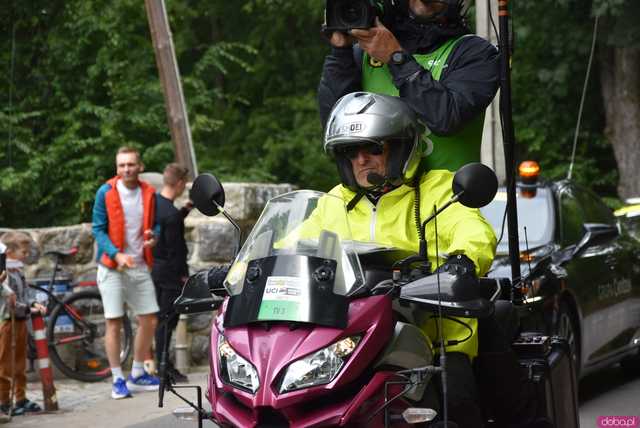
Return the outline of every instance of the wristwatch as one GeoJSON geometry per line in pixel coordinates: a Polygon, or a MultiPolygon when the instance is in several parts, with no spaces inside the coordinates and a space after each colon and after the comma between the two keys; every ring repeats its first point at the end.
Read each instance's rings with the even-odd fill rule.
{"type": "Polygon", "coordinates": [[[390,58],[390,62],[395,65],[401,65],[405,63],[409,60],[409,54],[403,50],[399,50],[392,53],[390,58]]]}

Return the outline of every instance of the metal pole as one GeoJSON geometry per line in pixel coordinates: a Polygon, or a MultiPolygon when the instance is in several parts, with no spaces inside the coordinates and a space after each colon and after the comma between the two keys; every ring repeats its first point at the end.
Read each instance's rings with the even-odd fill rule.
{"type": "Polygon", "coordinates": [[[175,367],[179,372],[187,373],[190,365],[188,351],[188,343],[187,324],[188,316],[184,314],[181,314],[176,328],[175,358],[175,367]]]}
{"type": "Polygon", "coordinates": [[[510,58],[509,27],[509,21],[508,0],[499,0],[498,5],[499,26],[500,38],[499,42],[501,75],[500,82],[500,104],[503,119],[505,164],[507,199],[507,215],[509,256],[512,274],[512,285],[517,286],[521,279],[517,213],[515,175],[515,137],[513,125],[511,97],[510,58]]]}
{"type": "Polygon", "coordinates": [[[165,99],[168,123],[171,133],[176,162],[188,168],[190,180],[194,180],[198,173],[195,153],[193,147],[188,117],[180,79],[180,73],[178,67],[164,0],[145,0],[146,8],[157,65],[165,99]]]}

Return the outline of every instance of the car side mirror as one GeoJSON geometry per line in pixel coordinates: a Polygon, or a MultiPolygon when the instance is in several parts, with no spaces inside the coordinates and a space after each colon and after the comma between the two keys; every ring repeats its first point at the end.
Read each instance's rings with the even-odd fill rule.
{"type": "Polygon", "coordinates": [[[497,177],[494,171],[486,165],[479,163],[469,163],[460,168],[455,174],[453,179],[452,188],[453,194],[457,196],[459,202],[464,205],[471,208],[480,208],[490,203],[494,198],[498,188],[498,182],[497,177]]]}
{"type": "Polygon", "coordinates": [[[212,295],[209,289],[206,272],[200,272],[189,277],[183,288],[181,295],[174,301],[174,308],[177,313],[182,314],[209,312],[215,310],[220,307],[224,299],[221,297],[212,295]]]}
{"type": "Polygon", "coordinates": [[[586,249],[588,247],[604,243],[618,236],[619,234],[619,228],[615,225],[596,223],[586,223],[583,225],[584,231],[583,236],[576,246],[573,252],[574,256],[586,249]]]}
{"type": "Polygon", "coordinates": [[[199,175],[194,181],[189,195],[196,208],[205,215],[210,216],[214,216],[221,212],[225,202],[225,192],[219,180],[214,175],[207,173],[199,175]]]}

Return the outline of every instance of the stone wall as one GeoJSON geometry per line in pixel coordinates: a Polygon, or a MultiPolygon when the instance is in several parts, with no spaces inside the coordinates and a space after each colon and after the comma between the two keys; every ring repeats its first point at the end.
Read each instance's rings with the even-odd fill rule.
{"type": "MultiPolygon", "coordinates": [[[[31,255],[27,261],[26,272],[28,280],[33,281],[50,277],[53,267],[52,259],[44,256],[47,251],[73,248],[78,248],[78,254],[63,261],[63,271],[78,280],[95,280],[97,266],[95,262],[96,246],[91,231],[91,223],[86,223],[73,226],[26,229],[20,229],[31,237],[33,242],[31,255]]],[[[235,229],[224,216],[206,217],[194,208],[185,221],[185,235],[189,251],[188,262],[192,273],[201,269],[228,262],[232,259],[237,239],[235,229]]],[[[226,183],[224,185],[226,199],[225,210],[241,227],[245,238],[255,222],[267,201],[275,196],[294,190],[290,184],[226,183]]],[[[193,364],[206,364],[209,328],[212,314],[191,315],[188,324],[190,357],[193,364]]],[[[145,173],[143,178],[153,184],[157,189],[161,188],[161,175],[156,173],[145,173]]],[[[182,198],[176,201],[176,206],[181,207],[187,202],[186,191],[182,198]]],[[[0,229],[0,236],[9,229],[0,229]]]]}

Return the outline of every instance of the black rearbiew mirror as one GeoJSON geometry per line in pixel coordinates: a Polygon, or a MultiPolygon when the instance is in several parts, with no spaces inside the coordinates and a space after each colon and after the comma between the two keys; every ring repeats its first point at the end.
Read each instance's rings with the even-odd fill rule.
{"type": "Polygon", "coordinates": [[[209,312],[218,308],[222,303],[224,299],[220,297],[212,295],[209,289],[206,272],[199,272],[189,277],[183,288],[181,295],[174,301],[174,308],[177,313],[182,314],[209,312]]]}
{"type": "Polygon", "coordinates": [[[454,195],[458,195],[458,202],[470,208],[479,208],[484,206],[491,202],[495,196],[498,188],[498,181],[495,173],[492,169],[485,165],[480,163],[469,163],[460,168],[455,174],[452,185],[452,190],[454,195]]]}
{"type": "Polygon", "coordinates": [[[220,212],[220,208],[224,207],[225,201],[225,195],[224,190],[219,180],[213,175],[208,173],[200,174],[194,181],[189,196],[197,209],[205,215],[210,216],[215,216],[220,212]]]}
{"type": "Polygon", "coordinates": [[[584,233],[582,238],[576,246],[573,252],[573,257],[588,247],[592,246],[601,245],[615,238],[619,235],[619,231],[616,225],[593,223],[585,223],[583,225],[584,233]]]}

